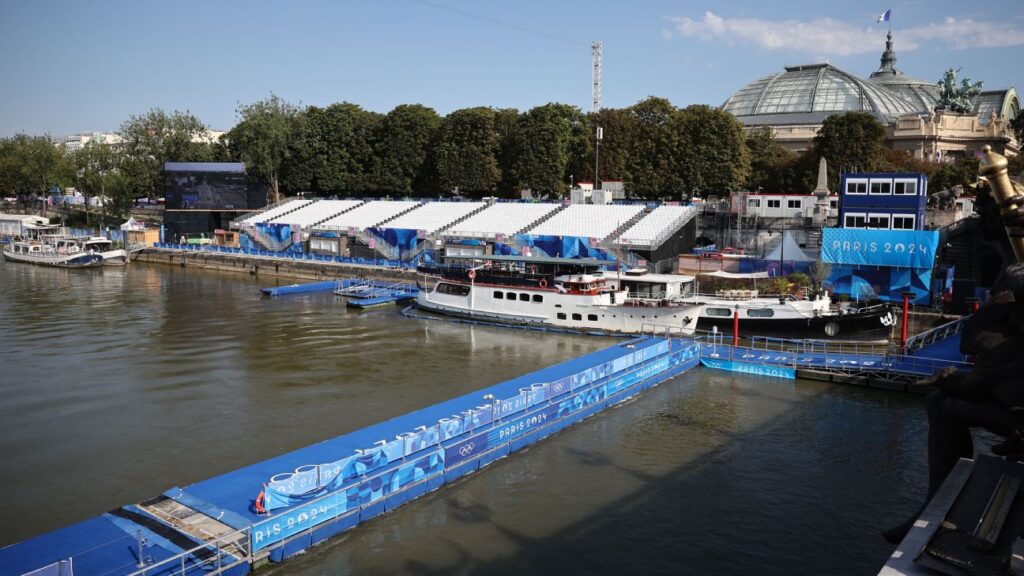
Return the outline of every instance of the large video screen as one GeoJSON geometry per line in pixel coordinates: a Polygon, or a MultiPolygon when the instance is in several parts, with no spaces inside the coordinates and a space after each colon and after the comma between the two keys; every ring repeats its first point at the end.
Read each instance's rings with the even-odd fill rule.
{"type": "Polygon", "coordinates": [[[165,176],[165,200],[167,209],[243,210],[253,208],[250,204],[250,186],[244,172],[184,171],[166,171],[165,176]]]}

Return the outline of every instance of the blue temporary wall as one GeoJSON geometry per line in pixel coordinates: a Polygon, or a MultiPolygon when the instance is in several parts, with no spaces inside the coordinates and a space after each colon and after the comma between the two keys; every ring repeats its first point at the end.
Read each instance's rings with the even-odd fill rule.
{"type": "Polygon", "coordinates": [[[893,302],[902,302],[904,292],[912,292],[911,303],[919,305],[929,305],[931,301],[931,269],[919,269],[864,266],[847,266],[835,265],[832,270],[830,277],[825,283],[826,288],[837,294],[849,295],[854,300],[878,299],[893,302]]]}
{"type": "Polygon", "coordinates": [[[845,228],[824,228],[821,249],[822,261],[833,264],[868,265],[922,269],[932,269],[938,242],[938,231],[888,230],[876,230],[845,228]]]}

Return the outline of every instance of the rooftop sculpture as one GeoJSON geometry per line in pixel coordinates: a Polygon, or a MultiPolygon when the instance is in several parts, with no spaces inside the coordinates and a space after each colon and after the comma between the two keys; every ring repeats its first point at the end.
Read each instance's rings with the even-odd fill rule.
{"type": "Polygon", "coordinates": [[[983,82],[978,82],[971,84],[969,78],[964,78],[957,87],[957,71],[951,68],[945,72],[942,80],[938,82],[939,92],[939,98],[936,110],[947,110],[957,113],[972,113],[974,108],[973,104],[974,100],[981,92],[983,82]]]}

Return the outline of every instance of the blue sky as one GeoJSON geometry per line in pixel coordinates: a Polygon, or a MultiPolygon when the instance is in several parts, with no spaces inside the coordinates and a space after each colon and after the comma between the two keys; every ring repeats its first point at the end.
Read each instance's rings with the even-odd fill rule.
{"type": "Polygon", "coordinates": [[[794,0],[565,2],[528,0],[233,1],[219,0],[173,2],[4,0],[0,5],[0,135],[115,131],[128,116],[156,108],[190,111],[213,129],[228,129],[234,124],[236,105],[261,100],[273,92],[295,103],[321,106],[345,100],[382,113],[401,103],[422,103],[442,113],[477,105],[525,109],[553,101],[591,108],[590,41],[604,41],[604,106],[624,108],[649,95],[665,96],[678,106],[699,103],[718,105],[744,84],[791,64],[826,61],[862,76],[877,68],[887,26],[874,20],[890,7],[899,68],[914,77],[936,81],[951,66],[988,87],[1024,87],[1024,1],[1008,0],[981,2],[904,0],[884,3],[794,0]]]}

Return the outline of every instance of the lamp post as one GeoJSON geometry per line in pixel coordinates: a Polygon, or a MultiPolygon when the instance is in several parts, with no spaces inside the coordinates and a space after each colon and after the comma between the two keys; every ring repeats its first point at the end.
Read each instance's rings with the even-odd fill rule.
{"type": "Polygon", "coordinates": [[[599,189],[599,153],[600,143],[603,138],[603,128],[599,126],[596,128],[595,143],[595,162],[594,185],[594,189],[595,191],[599,189]]]}

